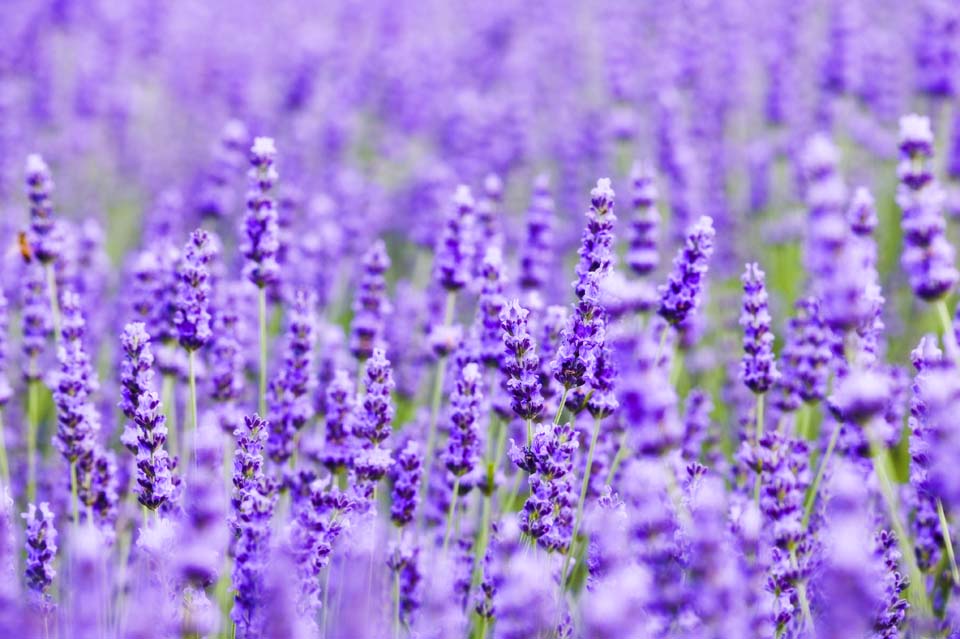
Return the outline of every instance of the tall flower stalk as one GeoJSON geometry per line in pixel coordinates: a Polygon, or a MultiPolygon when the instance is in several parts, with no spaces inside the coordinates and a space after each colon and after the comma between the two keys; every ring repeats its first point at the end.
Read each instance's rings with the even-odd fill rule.
{"type": "MultiPolygon", "coordinates": [[[[213,255],[213,240],[206,231],[199,229],[194,231],[185,247],[182,260],[177,271],[177,294],[174,321],[180,345],[188,352],[188,363],[189,397],[191,417],[189,428],[184,431],[185,436],[194,434],[198,426],[197,390],[196,381],[196,352],[212,338],[210,307],[211,298],[210,265],[213,255]]],[[[190,447],[194,443],[191,438],[190,447]]]]}
{"type": "Polygon", "coordinates": [[[244,268],[245,276],[258,287],[259,366],[259,414],[267,414],[267,287],[279,282],[279,265],[276,258],[280,247],[277,207],[272,192],[278,178],[278,173],[275,167],[276,147],[273,138],[256,137],[250,150],[249,189],[247,193],[247,210],[244,222],[244,239],[242,251],[246,261],[244,268]]]}

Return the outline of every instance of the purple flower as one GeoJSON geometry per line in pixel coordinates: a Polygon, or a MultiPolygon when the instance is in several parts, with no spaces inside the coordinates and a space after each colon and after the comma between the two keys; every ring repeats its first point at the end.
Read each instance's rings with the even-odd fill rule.
{"type": "Polygon", "coordinates": [[[476,363],[470,363],[463,367],[450,400],[450,425],[448,443],[444,458],[445,467],[456,476],[462,476],[471,472],[477,465],[481,456],[481,442],[479,430],[480,404],[482,400],[481,379],[480,370],[476,363]]]}
{"type": "Polygon", "coordinates": [[[218,288],[224,294],[223,298],[215,307],[213,318],[213,335],[208,362],[208,374],[210,386],[210,396],[218,405],[216,410],[221,428],[230,435],[240,424],[239,408],[235,405],[241,398],[245,385],[245,355],[240,342],[241,330],[241,319],[238,309],[244,300],[239,288],[245,284],[237,282],[218,288]]]}
{"type": "Polygon", "coordinates": [[[245,417],[245,426],[235,432],[237,447],[234,462],[231,526],[235,540],[235,560],[232,577],[236,600],[230,615],[236,626],[238,638],[249,639],[261,636],[266,620],[263,615],[264,577],[269,555],[271,524],[275,502],[274,486],[264,473],[263,450],[269,425],[257,415],[245,417]]]}
{"type": "Polygon", "coordinates": [[[897,639],[900,635],[900,630],[904,623],[910,605],[904,595],[910,581],[901,573],[900,564],[902,557],[895,532],[882,530],[874,535],[875,544],[874,556],[883,563],[882,578],[883,589],[881,610],[875,619],[873,628],[878,639],[897,639]]]}
{"type": "Polygon", "coordinates": [[[209,311],[211,288],[209,265],[213,256],[213,243],[210,235],[202,229],[197,229],[191,235],[185,247],[177,272],[177,293],[173,323],[176,328],[180,345],[188,351],[195,351],[205,345],[211,338],[211,316],[209,311]]]}
{"type": "Polygon", "coordinates": [[[499,366],[503,356],[503,346],[501,338],[501,324],[500,317],[505,304],[502,254],[499,248],[492,246],[485,253],[478,272],[478,279],[483,283],[477,305],[476,329],[479,352],[479,361],[490,367],[499,366]]]}
{"type": "Polygon", "coordinates": [[[234,197],[231,181],[234,175],[239,175],[245,161],[244,152],[245,146],[248,142],[248,132],[242,121],[230,119],[223,127],[220,138],[214,147],[212,161],[204,175],[197,203],[197,209],[201,216],[217,218],[224,218],[232,212],[234,197]]]}
{"type": "Polygon", "coordinates": [[[604,323],[602,319],[603,310],[600,304],[598,287],[595,273],[587,273],[584,281],[578,284],[578,301],[575,305],[573,315],[561,335],[561,342],[552,363],[552,371],[555,380],[568,390],[581,387],[595,370],[598,347],[602,346],[604,339],[604,323]]]}
{"type": "Polygon", "coordinates": [[[578,297],[583,297],[580,293],[580,287],[585,286],[589,276],[594,276],[596,281],[600,283],[611,270],[613,261],[612,247],[614,238],[613,228],[616,218],[614,211],[614,199],[615,195],[608,178],[602,178],[597,181],[595,188],[591,190],[591,205],[586,214],[587,221],[578,251],[579,259],[576,269],[578,297]]]}
{"type": "Polygon", "coordinates": [[[337,370],[327,389],[325,429],[325,440],[323,448],[320,452],[320,461],[331,470],[342,469],[351,463],[353,455],[352,415],[355,403],[355,389],[349,375],[344,370],[337,370]]]}
{"type": "Polygon", "coordinates": [[[49,591],[56,573],[54,562],[57,551],[57,532],[54,526],[54,516],[47,502],[42,502],[39,507],[33,504],[28,504],[28,512],[22,515],[26,523],[25,539],[26,553],[25,575],[27,588],[32,592],[38,606],[45,611],[54,606],[49,591]]]}
{"type": "Polygon", "coordinates": [[[135,491],[141,504],[152,510],[156,510],[171,497],[173,490],[171,475],[171,462],[164,448],[167,435],[167,429],[157,393],[149,390],[140,395],[134,421],[137,427],[136,436],[137,487],[135,491]]]}
{"type": "Polygon", "coordinates": [[[658,249],[660,216],[656,206],[657,191],[652,170],[645,165],[635,164],[631,172],[633,215],[630,222],[629,233],[629,247],[626,259],[630,267],[637,276],[644,276],[656,269],[659,263],[659,253],[658,249]]]}
{"type": "Polygon", "coordinates": [[[784,400],[789,403],[779,406],[784,410],[794,410],[799,404],[794,402],[801,400],[809,403],[819,401],[825,398],[832,356],[830,350],[830,333],[823,323],[819,313],[819,304],[815,297],[807,297],[799,299],[795,306],[798,314],[788,322],[787,337],[782,357],[782,373],[779,380],[779,386],[784,397],[796,396],[797,400],[790,399],[784,400]]]}
{"type": "Polygon", "coordinates": [[[383,346],[385,320],[392,312],[391,304],[386,295],[386,285],[384,274],[390,269],[390,259],[383,241],[377,239],[363,256],[363,269],[353,307],[354,317],[351,325],[350,350],[358,360],[363,361],[371,356],[374,349],[383,346]]]}
{"type": "Polygon", "coordinates": [[[439,284],[448,291],[454,292],[463,288],[469,282],[471,270],[472,248],[469,236],[474,214],[474,200],[468,186],[458,186],[453,198],[453,210],[448,214],[435,248],[434,276],[439,284]]]}
{"type": "Polygon", "coordinates": [[[861,187],[856,189],[852,198],[847,214],[847,218],[852,231],[859,236],[868,236],[873,233],[879,221],[877,216],[875,202],[873,197],[868,189],[861,187]]]}
{"type": "Polygon", "coordinates": [[[910,114],[900,120],[900,142],[901,160],[898,170],[900,181],[897,194],[897,201],[903,212],[901,224],[904,236],[904,249],[901,262],[915,294],[922,299],[932,301],[940,299],[952,289],[960,276],[954,265],[955,250],[945,237],[945,221],[943,215],[944,192],[934,179],[931,168],[927,164],[933,155],[933,137],[928,118],[910,114]]]}
{"type": "Polygon", "coordinates": [[[389,451],[381,446],[390,435],[394,411],[391,395],[395,385],[393,378],[392,367],[383,350],[375,349],[365,368],[365,383],[366,391],[356,416],[352,423],[353,436],[362,443],[362,447],[354,461],[354,468],[358,476],[367,481],[375,482],[382,478],[393,464],[389,451]]]}
{"type": "Polygon", "coordinates": [[[832,639],[839,639],[852,636],[865,636],[883,629],[875,626],[877,612],[884,604],[882,565],[878,565],[874,550],[866,541],[872,537],[873,519],[868,510],[869,494],[861,474],[851,462],[840,459],[829,482],[830,499],[827,506],[826,529],[822,536],[825,547],[825,559],[819,581],[827,605],[823,607],[817,626],[817,635],[832,639]]]}
{"type": "Polygon", "coordinates": [[[178,523],[178,548],[175,558],[176,570],[181,580],[200,588],[210,587],[217,579],[228,544],[228,532],[226,524],[226,512],[227,498],[223,484],[223,461],[224,435],[218,426],[208,422],[201,425],[197,432],[194,453],[195,462],[189,471],[184,502],[184,516],[178,523]]]}
{"type": "Polygon", "coordinates": [[[27,263],[23,286],[22,314],[21,312],[22,334],[21,346],[25,361],[24,377],[28,381],[35,381],[40,379],[41,375],[38,365],[38,358],[45,348],[48,338],[52,331],[52,319],[49,306],[49,298],[46,293],[46,287],[41,267],[27,263]]]}
{"type": "Polygon", "coordinates": [[[243,255],[247,260],[244,266],[244,275],[260,289],[279,280],[279,265],[276,258],[280,247],[276,204],[271,192],[279,176],[275,167],[276,147],[273,139],[266,137],[255,138],[250,150],[250,160],[251,168],[248,174],[250,185],[247,195],[247,210],[244,222],[244,239],[241,249],[243,255]]]}
{"type": "Polygon", "coordinates": [[[48,166],[40,155],[30,154],[26,161],[26,179],[27,193],[30,203],[30,226],[29,243],[31,252],[43,264],[48,264],[57,260],[63,250],[63,239],[53,214],[51,196],[54,186],[48,166]]]}
{"type": "MultiPolygon", "coordinates": [[[[490,248],[502,246],[503,241],[501,224],[503,189],[503,182],[498,175],[491,173],[484,178],[483,187],[483,195],[477,203],[476,212],[476,220],[478,228],[478,241],[480,245],[490,248]]],[[[484,258],[484,253],[477,252],[476,258],[480,259],[484,258]]]]}
{"type": "Polygon", "coordinates": [[[785,436],[776,430],[763,435],[755,447],[745,443],[743,456],[747,465],[761,472],[760,508],[765,520],[766,530],[772,549],[769,571],[769,587],[775,594],[774,622],[778,628],[789,628],[800,621],[800,587],[809,575],[809,563],[812,550],[810,536],[802,524],[805,491],[812,480],[808,465],[808,450],[805,443],[785,436]]]}
{"type": "Polygon", "coordinates": [[[125,326],[120,339],[124,354],[120,367],[121,400],[118,405],[128,421],[121,437],[122,442],[133,454],[137,453],[137,429],[135,419],[141,396],[153,389],[153,364],[154,360],[150,342],[150,337],[145,328],[145,324],[141,322],[132,322],[125,326]]]}
{"type": "Polygon", "coordinates": [[[659,287],[660,300],[659,315],[675,326],[681,323],[700,305],[703,280],[709,268],[708,262],[713,252],[714,229],[712,218],[702,217],[688,232],[683,249],[678,252],[673,263],[673,270],[666,284],[659,287]]]}
{"type": "MultiPolygon", "coordinates": [[[[180,257],[178,249],[168,239],[162,239],[157,242],[157,246],[142,250],[134,259],[129,278],[129,296],[131,300],[130,306],[135,317],[145,323],[148,332],[158,344],[170,342],[177,337],[174,321],[177,307],[177,290],[178,284],[177,267],[180,257]]],[[[166,374],[172,373],[171,362],[165,362],[161,355],[158,351],[158,367],[166,374]]]]}
{"type": "Polygon", "coordinates": [[[53,444],[69,463],[74,463],[91,453],[96,443],[96,437],[100,427],[99,419],[91,395],[97,386],[89,359],[82,344],[84,322],[79,307],[79,301],[75,294],[65,290],[63,297],[63,341],[58,354],[60,368],[53,391],[54,402],[56,406],[58,427],[53,444]]]}
{"type": "Polygon", "coordinates": [[[316,337],[313,296],[303,291],[299,291],[295,294],[289,319],[283,366],[270,387],[270,433],[267,444],[267,449],[271,458],[281,464],[289,460],[295,450],[297,433],[302,429],[313,414],[312,391],[315,383],[314,356],[316,337]]]}
{"type": "Polygon", "coordinates": [[[419,503],[420,484],[422,475],[422,455],[419,444],[413,440],[409,440],[403,449],[396,453],[396,458],[392,473],[393,482],[391,506],[391,519],[398,527],[404,527],[413,520],[414,513],[419,503]]]}
{"type": "Polygon", "coordinates": [[[739,322],[744,331],[744,354],[741,361],[740,372],[741,379],[748,388],[755,393],[764,393],[776,383],[779,377],[773,350],[774,337],[770,329],[771,319],[767,305],[768,298],[765,286],[765,274],[755,262],[747,265],[741,280],[744,288],[743,305],[739,322]]]}
{"type": "Polygon", "coordinates": [[[511,300],[499,314],[504,356],[501,367],[506,378],[506,388],[512,398],[511,405],[514,411],[522,420],[537,420],[543,409],[543,399],[541,394],[540,363],[535,351],[535,346],[527,328],[528,310],[520,306],[518,300],[511,300]]]}
{"type": "Polygon", "coordinates": [[[519,449],[513,443],[510,455],[516,465],[530,473],[530,494],[521,512],[520,528],[547,550],[565,552],[572,541],[574,512],[577,500],[573,485],[573,456],[579,445],[570,424],[556,425],[550,424],[537,426],[530,446],[519,449]]]}
{"type": "Polygon", "coordinates": [[[419,564],[419,547],[403,541],[393,546],[388,554],[387,566],[393,572],[398,573],[399,589],[400,620],[407,626],[411,626],[414,620],[414,616],[420,606],[421,575],[419,564]]]}
{"type": "Polygon", "coordinates": [[[918,564],[921,570],[927,570],[940,560],[942,547],[942,537],[936,505],[936,496],[932,493],[928,477],[931,452],[931,437],[928,412],[925,396],[928,377],[936,371],[950,368],[937,344],[936,337],[929,335],[923,337],[911,356],[916,373],[913,381],[908,424],[910,429],[909,446],[911,460],[909,478],[913,493],[912,497],[914,512],[911,522],[918,564]]]}
{"type": "Polygon", "coordinates": [[[553,221],[555,204],[550,192],[549,177],[546,173],[537,176],[534,184],[531,204],[527,213],[526,234],[521,249],[518,284],[525,290],[541,290],[551,278],[549,272],[554,262],[554,242],[553,221]]]}

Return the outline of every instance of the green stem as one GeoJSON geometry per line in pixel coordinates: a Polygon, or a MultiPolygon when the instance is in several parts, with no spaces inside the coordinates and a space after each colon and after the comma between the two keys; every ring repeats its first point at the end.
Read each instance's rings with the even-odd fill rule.
{"type": "Polygon", "coordinates": [[[53,262],[44,265],[45,272],[50,303],[55,342],[58,346],[61,341],[61,317],[55,272],[53,262]]]}
{"type": "MultiPolygon", "coordinates": [[[[797,585],[798,597],[804,621],[810,632],[810,636],[814,637],[815,628],[809,602],[806,585],[806,582],[798,578],[797,585]]],[[[790,552],[791,563],[794,570],[799,570],[799,562],[798,562],[795,549],[791,547],[790,552]]]]}
{"type": "Polygon", "coordinates": [[[480,620],[480,630],[479,639],[486,639],[488,628],[488,620],[486,616],[482,616],[480,620]]]}
{"type": "Polygon", "coordinates": [[[592,469],[592,464],[600,429],[601,419],[600,417],[594,419],[594,427],[588,451],[585,470],[580,492],[574,523],[570,546],[565,554],[563,565],[561,572],[560,586],[561,594],[566,587],[567,572],[569,564],[577,538],[582,519],[586,496],[592,469]]]}
{"type": "Polygon", "coordinates": [[[802,526],[804,530],[808,527],[810,518],[818,495],[818,490],[822,481],[836,445],[841,427],[839,424],[835,424],[829,440],[827,448],[819,464],[817,472],[814,480],[805,499],[804,512],[802,520],[802,526]]]}
{"type": "Polygon", "coordinates": [[[812,419],[812,409],[805,401],[799,408],[796,419],[795,434],[799,439],[809,439],[809,432],[812,419]]]}
{"type": "Polygon", "coordinates": [[[953,547],[948,523],[941,499],[937,498],[936,502],[938,515],[943,539],[948,557],[950,562],[951,569],[951,573],[954,584],[960,585],[960,571],[958,567],[953,547]]]}
{"type": "Polygon", "coordinates": [[[70,477],[71,499],[71,509],[74,525],[79,524],[78,492],[77,470],[76,461],[70,461],[70,477]]]}
{"type": "Polygon", "coordinates": [[[620,465],[626,454],[627,434],[626,427],[621,435],[617,451],[612,462],[605,481],[605,486],[610,486],[620,465]]]}
{"type": "Polygon", "coordinates": [[[935,305],[937,310],[939,320],[942,329],[944,345],[947,353],[955,364],[960,365],[960,354],[955,334],[953,330],[951,318],[944,299],[939,299],[935,305]]]}
{"type": "Polygon", "coordinates": [[[884,465],[887,452],[871,439],[870,444],[873,465],[887,510],[901,549],[902,559],[906,565],[910,583],[908,592],[913,593],[909,598],[917,607],[922,616],[928,618],[932,616],[932,608],[924,585],[925,580],[918,566],[910,538],[900,520],[896,498],[884,465]]]}
{"type": "Polygon", "coordinates": [[[447,516],[444,539],[442,549],[442,554],[446,554],[452,528],[452,524],[459,492],[460,477],[458,475],[455,479],[453,487],[453,492],[450,505],[447,516]]]}
{"type": "Polygon", "coordinates": [[[28,405],[27,409],[28,417],[27,449],[28,465],[27,498],[28,503],[34,503],[36,495],[36,470],[37,442],[39,426],[39,381],[32,378],[28,382],[28,405]]]}
{"type": "MultiPolygon", "coordinates": [[[[428,485],[429,486],[433,463],[433,456],[436,445],[436,435],[437,423],[441,404],[447,357],[442,356],[438,358],[435,374],[434,384],[432,392],[431,408],[424,461],[425,475],[421,484],[421,497],[425,496],[428,485]]],[[[456,294],[451,291],[447,293],[444,323],[444,328],[448,327],[452,323],[455,307],[456,294]]]]}
{"type": "Polygon", "coordinates": [[[191,419],[184,433],[185,447],[187,444],[186,440],[190,441],[190,449],[185,453],[196,461],[195,449],[196,447],[196,433],[199,427],[198,422],[197,391],[195,369],[195,351],[192,350],[188,352],[188,367],[189,387],[191,419]]]}
{"type": "Polygon", "coordinates": [[[553,422],[555,426],[560,423],[561,416],[565,407],[567,399],[570,389],[565,386],[561,396],[559,405],[553,422]]]}
{"type": "Polygon", "coordinates": [[[471,591],[478,587],[482,578],[483,572],[482,568],[489,537],[489,530],[491,514],[491,508],[492,496],[488,494],[483,496],[483,500],[481,521],[476,548],[470,586],[471,591]]]}
{"type": "Polygon", "coordinates": [[[259,400],[258,404],[261,417],[266,416],[267,374],[267,293],[265,286],[258,290],[259,349],[259,400]]]}
{"type": "Polygon", "coordinates": [[[3,412],[0,408],[0,477],[2,476],[3,486],[9,490],[10,484],[9,469],[4,431],[3,412]]]}
{"type": "Polygon", "coordinates": [[[393,602],[394,606],[393,627],[393,635],[394,639],[399,639],[400,635],[400,599],[399,570],[394,570],[393,587],[393,602]]]}
{"type": "MultiPolygon", "coordinates": [[[[756,400],[756,444],[759,448],[761,438],[764,432],[764,399],[765,395],[762,393],[757,393],[756,400]]],[[[755,503],[759,504],[760,493],[762,480],[762,460],[758,465],[758,470],[755,483],[754,494],[754,499],[755,503]]]]}

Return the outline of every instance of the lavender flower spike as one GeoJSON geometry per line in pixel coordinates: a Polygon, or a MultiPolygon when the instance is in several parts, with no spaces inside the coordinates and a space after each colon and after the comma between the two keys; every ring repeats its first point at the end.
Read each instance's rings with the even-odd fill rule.
{"type": "Polygon", "coordinates": [[[481,453],[481,442],[478,428],[480,405],[482,398],[480,369],[476,363],[468,363],[462,370],[451,398],[450,431],[447,450],[444,459],[447,469],[458,478],[472,471],[478,463],[481,453]]]}
{"type": "Polygon", "coordinates": [[[271,428],[267,446],[271,458],[279,463],[283,463],[290,459],[295,450],[297,433],[301,430],[313,414],[312,393],[315,384],[314,359],[316,332],[314,313],[314,296],[299,290],[294,296],[287,332],[287,342],[284,357],[284,365],[271,388],[270,415],[271,428]]]}
{"type": "Polygon", "coordinates": [[[644,165],[636,164],[631,171],[631,180],[633,188],[632,202],[634,210],[629,229],[629,249],[627,255],[627,263],[636,275],[643,276],[653,271],[659,265],[659,256],[658,247],[660,216],[656,206],[657,191],[651,170],[644,165]]]}
{"type": "Polygon", "coordinates": [[[151,340],[143,322],[133,322],[126,325],[121,336],[121,346],[124,352],[124,357],[120,367],[121,400],[118,405],[128,421],[121,437],[121,441],[133,454],[137,452],[137,432],[135,420],[140,398],[153,388],[153,367],[154,359],[151,347],[151,340]]]}
{"type": "Polygon", "coordinates": [[[689,230],[683,247],[676,256],[673,263],[673,270],[666,284],[659,287],[660,300],[659,315],[675,326],[683,322],[700,304],[704,277],[709,269],[708,262],[713,252],[713,242],[715,234],[711,217],[703,216],[689,230]]]}
{"type": "Polygon", "coordinates": [[[543,408],[543,398],[541,394],[541,383],[539,377],[540,366],[533,341],[527,327],[528,310],[519,305],[519,301],[515,299],[508,303],[500,314],[500,323],[505,354],[502,365],[503,371],[507,379],[506,387],[512,398],[512,409],[522,420],[538,420],[543,408]]]}
{"type": "Polygon", "coordinates": [[[63,251],[63,241],[53,215],[51,196],[54,186],[48,166],[40,155],[32,154],[27,157],[26,166],[26,180],[28,195],[30,202],[30,229],[29,242],[32,253],[43,264],[49,264],[55,261],[63,251]]]}
{"type": "Polygon", "coordinates": [[[468,283],[471,272],[472,247],[468,237],[474,214],[474,199],[468,186],[459,185],[453,197],[454,210],[448,215],[436,247],[435,270],[435,277],[440,285],[448,291],[455,292],[461,289],[468,283]]]}
{"type": "Polygon", "coordinates": [[[743,308],[739,321],[744,330],[744,353],[740,368],[740,376],[745,385],[756,394],[765,393],[779,379],[773,348],[774,337],[770,329],[771,319],[767,305],[767,294],[764,283],[765,275],[756,263],[751,263],[746,265],[742,279],[744,286],[743,308]]]}
{"type": "Polygon", "coordinates": [[[278,174],[275,167],[276,147],[273,139],[268,137],[256,137],[250,150],[250,158],[251,168],[249,172],[250,189],[247,194],[247,211],[244,223],[244,238],[242,252],[247,261],[244,267],[244,276],[261,289],[279,280],[279,265],[276,258],[280,247],[277,208],[271,191],[277,180],[278,174]]]}
{"type": "Polygon", "coordinates": [[[615,195],[609,178],[600,178],[591,192],[591,205],[586,214],[587,221],[578,251],[579,259],[576,269],[579,282],[583,282],[588,273],[596,273],[599,282],[608,274],[612,267],[613,226],[616,219],[614,212],[614,201],[615,195]]]}
{"type": "Polygon", "coordinates": [[[237,439],[237,452],[234,459],[232,514],[230,522],[235,538],[235,561],[232,577],[235,594],[235,603],[230,616],[236,625],[237,637],[244,639],[252,639],[263,636],[264,575],[268,561],[272,517],[275,503],[275,492],[272,483],[264,474],[264,462],[263,451],[268,428],[267,423],[258,416],[245,417],[245,427],[234,432],[237,439]]]}
{"type": "Polygon", "coordinates": [[[397,452],[393,472],[394,483],[392,492],[391,519],[395,525],[402,527],[407,525],[413,520],[414,514],[419,502],[419,489],[422,473],[422,454],[416,441],[410,440],[401,451],[397,452]]]}
{"type": "Polygon", "coordinates": [[[901,224],[904,236],[904,249],[901,261],[915,295],[927,301],[938,301],[951,290],[960,276],[954,265],[955,250],[945,237],[945,221],[943,215],[945,194],[935,179],[929,162],[933,155],[933,136],[928,118],[916,115],[906,115],[900,121],[900,147],[901,159],[898,169],[900,180],[896,199],[903,212],[901,224]]]}
{"type": "Polygon", "coordinates": [[[211,290],[209,264],[213,256],[213,243],[210,235],[204,229],[196,229],[191,235],[185,247],[182,259],[177,272],[177,294],[173,321],[177,331],[180,345],[188,351],[196,351],[206,344],[212,337],[211,326],[211,316],[209,310],[211,290]]]}
{"type": "Polygon", "coordinates": [[[383,345],[385,319],[392,311],[391,305],[386,293],[386,285],[384,274],[389,270],[391,263],[383,240],[376,240],[362,258],[363,269],[353,307],[355,315],[351,325],[350,350],[358,360],[363,361],[371,356],[374,349],[383,345]]]}
{"type": "Polygon", "coordinates": [[[38,507],[32,503],[28,505],[28,512],[22,515],[26,523],[25,537],[26,541],[26,563],[25,572],[27,586],[34,595],[38,606],[45,613],[54,606],[49,591],[56,573],[53,563],[57,552],[57,532],[54,526],[54,516],[46,501],[38,507]]]}

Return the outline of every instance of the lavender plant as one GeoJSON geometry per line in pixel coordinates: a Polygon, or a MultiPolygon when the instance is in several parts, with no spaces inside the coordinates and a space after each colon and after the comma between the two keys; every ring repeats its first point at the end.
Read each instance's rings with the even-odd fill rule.
{"type": "Polygon", "coordinates": [[[94,639],[109,637],[500,639],[951,637],[960,635],[960,570],[956,559],[960,393],[955,243],[960,212],[960,117],[956,114],[960,8],[946,0],[800,3],[686,2],[458,3],[456,12],[412,2],[309,3],[82,3],[9,1],[0,68],[0,561],[0,636],[94,639]]]}

